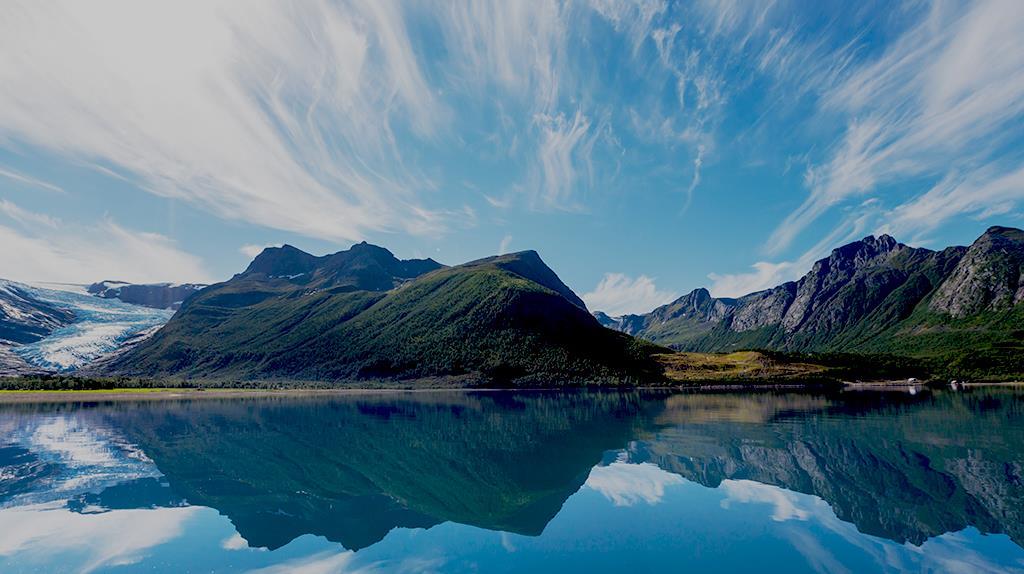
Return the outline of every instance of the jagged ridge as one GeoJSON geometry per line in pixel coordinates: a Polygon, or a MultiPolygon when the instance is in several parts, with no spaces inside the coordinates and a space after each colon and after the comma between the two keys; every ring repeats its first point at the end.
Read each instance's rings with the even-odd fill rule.
{"type": "MultiPolygon", "coordinates": [[[[706,289],[696,290],[648,314],[614,318],[598,317],[606,326],[686,351],[727,351],[745,347],[792,351],[888,352],[941,358],[951,364],[967,349],[1013,349],[1020,345],[1021,309],[1018,305],[1024,297],[1022,266],[1024,259],[1024,231],[1003,227],[991,227],[970,248],[952,247],[939,251],[906,246],[887,235],[866,238],[835,249],[828,258],[817,261],[802,279],[735,299],[712,297],[706,289]]],[[[1010,351],[996,351],[997,371],[1024,372],[1010,351]]]]}

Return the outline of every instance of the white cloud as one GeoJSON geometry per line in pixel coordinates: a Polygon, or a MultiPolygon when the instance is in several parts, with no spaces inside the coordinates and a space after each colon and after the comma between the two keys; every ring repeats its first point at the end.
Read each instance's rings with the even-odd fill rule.
{"type": "Polygon", "coordinates": [[[356,569],[351,567],[352,562],[356,558],[356,554],[351,551],[336,552],[324,551],[309,556],[290,560],[272,566],[250,570],[248,574],[336,574],[345,573],[349,574],[373,572],[376,568],[372,567],[356,569]]]}
{"type": "Polygon", "coordinates": [[[248,543],[241,535],[236,532],[221,542],[221,547],[226,550],[245,550],[249,548],[248,543]]]}
{"type": "Polygon", "coordinates": [[[609,465],[593,467],[585,485],[602,494],[616,506],[633,506],[641,502],[651,505],[659,503],[663,498],[666,487],[684,483],[683,479],[678,475],[667,472],[650,463],[632,464],[618,461],[609,465]]]}
{"type": "Polygon", "coordinates": [[[705,145],[698,145],[697,152],[693,162],[693,174],[690,185],[688,187],[686,193],[686,202],[683,210],[688,209],[688,208],[692,201],[693,195],[701,180],[701,171],[705,149],[705,145]]]}
{"type": "Polygon", "coordinates": [[[266,244],[262,245],[252,244],[245,244],[239,248],[239,253],[245,256],[249,259],[253,259],[261,253],[264,249],[272,247],[279,247],[279,245],[266,244]]]}
{"type": "Polygon", "coordinates": [[[114,279],[141,283],[166,281],[177,282],[182,281],[211,282],[211,277],[198,258],[180,250],[173,240],[159,234],[128,229],[109,219],[102,220],[95,225],[79,226],[63,224],[47,215],[30,212],[4,200],[0,205],[0,212],[14,220],[14,226],[0,225],[0,243],[5,247],[0,253],[0,265],[7,279],[64,283],[77,283],[108,279],[114,279]]]}
{"type": "Polygon", "coordinates": [[[122,173],[152,193],[186,200],[220,216],[334,240],[359,238],[366,229],[393,229],[425,234],[439,229],[441,216],[419,205],[414,191],[430,185],[429,179],[407,168],[400,159],[392,126],[397,122],[420,138],[431,138],[446,115],[423,76],[396,5],[389,3],[181,2],[154,6],[125,1],[86,6],[78,2],[7,4],[0,11],[0,86],[0,142],[8,146],[30,145],[122,173]]]}
{"type": "Polygon", "coordinates": [[[184,531],[184,524],[202,510],[197,507],[116,511],[93,514],[78,514],[54,505],[37,505],[0,510],[0,555],[27,566],[31,564],[53,566],[53,557],[60,554],[63,568],[85,573],[106,568],[135,564],[144,558],[148,550],[180,536],[184,531]]]}
{"type": "MultiPolygon", "coordinates": [[[[782,489],[778,487],[747,480],[724,480],[720,487],[727,498],[721,503],[726,508],[731,502],[748,503],[759,503],[771,505],[773,509],[771,518],[775,521],[783,521],[796,520],[805,521],[812,517],[823,512],[829,513],[829,511],[820,509],[816,512],[802,507],[808,505],[820,504],[820,499],[782,489]]],[[[822,508],[827,509],[827,505],[822,508]]]]}
{"type": "Polygon", "coordinates": [[[528,116],[552,113],[558,100],[565,73],[566,44],[568,32],[565,16],[566,5],[556,0],[540,0],[535,2],[450,2],[441,23],[448,52],[461,56],[453,62],[453,73],[466,89],[476,89],[481,95],[488,86],[498,87],[506,97],[527,103],[528,116]]]}
{"type": "Polygon", "coordinates": [[[47,215],[26,210],[11,202],[4,199],[0,199],[0,213],[22,225],[39,226],[55,228],[60,224],[60,220],[47,215]]]}
{"type": "MultiPolygon", "coordinates": [[[[979,188],[1013,174],[1019,165],[1005,164],[995,169],[991,160],[1007,142],[1020,135],[1006,126],[1015,125],[1024,114],[1024,43],[1019,41],[1024,33],[1024,4],[1015,0],[989,0],[971,4],[963,11],[936,4],[919,23],[908,30],[879,57],[835,78],[826,78],[834,84],[823,86],[822,115],[837,114],[848,118],[846,130],[823,163],[808,170],[809,197],[776,228],[767,245],[768,253],[777,253],[789,246],[798,234],[824,213],[850,198],[876,190],[879,186],[922,177],[945,179],[961,177],[979,188]]],[[[1024,187],[1003,195],[1005,201],[1017,202],[1024,199],[1024,187]]],[[[911,197],[903,214],[921,204],[922,196],[911,197]]],[[[938,219],[926,228],[942,224],[938,219]]]]}
{"type": "Polygon", "coordinates": [[[645,313],[676,298],[677,293],[658,290],[653,279],[645,275],[641,275],[634,279],[620,273],[606,273],[593,291],[583,294],[582,298],[589,308],[595,311],[599,310],[613,316],[634,313],[645,313]]]}
{"type": "Polygon", "coordinates": [[[800,276],[807,271],[809,267],[803,264],[810,261],[789,261],[775,262],[759,261],[751,265],[753,270],[749,272],[732,274],[725,274],[709,273],[708,278],[713,282],[709,290],[715,297],[738,297],[773,287],[800,276]]]}
{"type": "Polygon", "coordinates": [[[19,183],[49,191],[60,193],[65,193],[64,189],[54,184],[28,176],[13,170],[0,168],[0,176],[14,181],[19,183]]]}
{"type": "Polygon", "coordinates": [[[498,250],[498,254],[503,255],[509,252],[509,248],[513,238],[512,234],[506,234],[502,239],[499,245],[498,250]]]}

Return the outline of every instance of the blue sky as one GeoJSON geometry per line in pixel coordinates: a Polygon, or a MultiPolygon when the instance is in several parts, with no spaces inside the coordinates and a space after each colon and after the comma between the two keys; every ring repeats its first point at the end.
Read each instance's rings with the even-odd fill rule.
{"type": "Polygon", "coordinates": [[[1024,2],[790,2],[785,0],[438,2],[6,2],[0,8],[0,277],[32,281],[214,281],[238,272],[262,246],[290,243],[317,254],[336,251],[362,239],[385,246],[401,257],[432,257],[449,265],[501,252],[534,248],[589,305],[615,313],[645,311],[701,285],[718,295],[738,295],[797,277],[833,247],[871,233],[888,232],[905,243],[933,247],[969,243],[990,224],[1020,225],[1024,189],[1024,2]]]}

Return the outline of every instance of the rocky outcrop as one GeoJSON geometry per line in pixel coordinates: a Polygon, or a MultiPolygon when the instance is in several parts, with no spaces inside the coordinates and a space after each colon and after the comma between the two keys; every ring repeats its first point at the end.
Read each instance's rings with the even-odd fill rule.
{"type": "Polygon", "coordinates": [[[207,285],[190,283],[182,284],[161,283],[149,284],[133,284],[117,281],[108,280],[91,284],[86,288],[89,293],[105,299],[116,299],[126,303],[159,309],[178,309],[186,299],[207,285]]]}

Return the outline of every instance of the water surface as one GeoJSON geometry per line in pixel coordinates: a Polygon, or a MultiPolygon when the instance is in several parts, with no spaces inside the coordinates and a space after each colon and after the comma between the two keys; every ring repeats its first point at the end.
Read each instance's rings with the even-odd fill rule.
{"type": "Polygon", "coordinates": [[[566,392],[445,392],[127,402],[0,405],[0,572],[525,572],[660,572],[673,571],[850,572],[1024,572],[1024,391],[994,388],[955,393],[737,394],[681,394],[566,392]]]}

